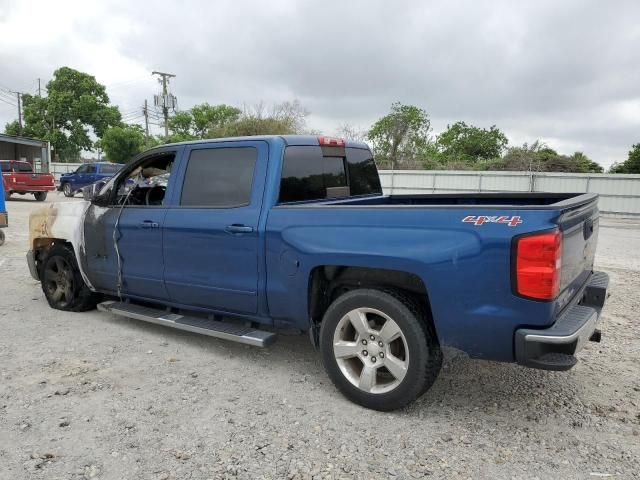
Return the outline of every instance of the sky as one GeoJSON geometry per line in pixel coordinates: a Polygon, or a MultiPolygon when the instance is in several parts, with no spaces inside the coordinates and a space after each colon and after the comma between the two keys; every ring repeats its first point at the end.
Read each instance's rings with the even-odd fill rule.
{"type": "Polygon", "coordinates": [[[435,135],[457,120],[487,128],[495,124],[506,133],[512,146],[540,140],[564,154],[582,151],[605,167],[625,159],[632,144],[640,143],[640,1],[555,0],[515,1],[297,1],[130,1],[0,0],[0,92],[0,128],[18,116],[7,90],[36,93],[40,77],[43,90],[56,68],[67,66],[89,73],[106,86],[112,103],[117,104],[128,121],[141,121],[141,106],[146,98],[150,103],[160,87],[150,72],[157,70],[176,74],[170,86],[182,110],[203,102],[247,106],[298,99],[309,111],[307,128],[333,135],[344,123],[365,131],[397,101],[421,107],[429,114],[435,135]]]}

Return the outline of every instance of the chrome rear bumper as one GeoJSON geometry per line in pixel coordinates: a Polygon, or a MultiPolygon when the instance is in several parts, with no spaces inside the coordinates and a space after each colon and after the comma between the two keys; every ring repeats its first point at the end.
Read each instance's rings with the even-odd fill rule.
{"type": "Polygon", "coordinates": [[[578,362],[574,355],[583,348],[586,342],[591,339],[598,342],[601,336],[596,328],[599,322],[601,311],[608,295],[609,276],[603,272],[593,272],[583,292],[581,301],[577,304],[568,308],[551,327],[542,330],[525,328],[517,330],[515,334],[515,356],[518,364],[530,367],[549,370],[568,370],[578,362]]]}

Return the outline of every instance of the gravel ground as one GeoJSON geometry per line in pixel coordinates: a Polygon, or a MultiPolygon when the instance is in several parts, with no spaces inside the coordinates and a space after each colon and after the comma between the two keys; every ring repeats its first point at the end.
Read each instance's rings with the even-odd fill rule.
{"type": "Polygon", "coordinates": [[[262,350],[96,312],[69,314],[49,309],[37,282],[30,278],[25,261],[28,211],[39,204],[29,199],[8,202],[11,226],[6,232],[9,240],[0,250],[0,479],[71,479],[366,478],[616,478],[640,478],[640,365],[638,312],[640,308],[640,222],[603,218],[597,264],[611,275],[613,294],[603,316],[603,344],[589,343],[571,373],[539,372],[506,364],[470,360],[456,351],[447,351],[444,368],[434,387],[408,409],[388,414],[365,410],[345,400],[325,377],[319,354],[312,349],[306,336],[281,336],[275,346],[262,350]]]}

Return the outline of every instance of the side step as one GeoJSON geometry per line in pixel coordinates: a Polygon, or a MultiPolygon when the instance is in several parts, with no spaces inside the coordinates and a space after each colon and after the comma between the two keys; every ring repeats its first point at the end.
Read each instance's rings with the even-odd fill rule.
{"type": "Polygon", "coordinates": [[[132,303],[112,301],[105,301],[97,305],[98,310],[135,319],[201,334],[254,346],[265,347],[273,343],[277,336],[273,333],[231,323],[172,313],[163,310],[141,306],[132,303]]]}

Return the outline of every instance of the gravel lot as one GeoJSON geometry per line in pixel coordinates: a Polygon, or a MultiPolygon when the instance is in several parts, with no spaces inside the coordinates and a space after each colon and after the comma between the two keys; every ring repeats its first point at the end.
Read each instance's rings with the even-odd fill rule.
{"type": "MultiPolygon", "coordinates": [[[[0,479],[64,479],[373,478],[640,478],[640,455],[640,221],[619,219],[602,219],[597,265],[611,275],[613,294],[604,312],[603,344],[588,343],[577,366],[569,373],[542,372],[505,364],[469,360],[456,351],[447,351],[444,368],[435,386],[407,410],[386,414],[365,410],[345,400],[325,377],[319,354],[312,349],[306,336],[283,335],[274,346],[263,350],[100,313],[69,314],[49,309],[37,282],[30,278],[24,258],[27,243],[27,220],[30,210],[39,205],[30,198],[8,202],[10,224],[7,242],[0,250],[0,479]]],[[[50,194],[50,200],[66,200],[58,194],[50,194]]]]}

